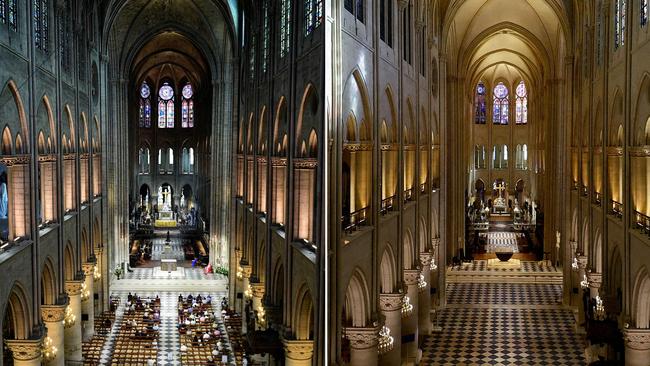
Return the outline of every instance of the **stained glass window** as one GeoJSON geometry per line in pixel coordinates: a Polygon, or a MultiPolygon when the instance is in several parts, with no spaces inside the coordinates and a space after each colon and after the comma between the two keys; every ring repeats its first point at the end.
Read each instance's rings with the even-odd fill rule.
{"type": "Polygon", "coordinates": [[[174,128],[174,91],[167,81],[159,88],[159,101],[158,106],[159,110],[158,127],[161,128],[174,128]]]}
{"type": "Polygon", "coordinates": [[[270,22],[269,17],[269,0],[264,1],[263,15],[264,19],[263,20],[262,58],[262,72],[266,73],[268,69],[269,55],[270,22]]]}
{"type": "Polygon", "coordinates": [[[499,82],[495,87],[493,91],[493,123],[498,124],[507,125],[508,123],[509,105],[509,101],[508,88],[502,83],[504,82],[499,82]]]}
{"type": "Polygon", "coordinates": [[[290,48],[291,18],[291,0],[282,0],[281,4],[280,21],[280,57],[282,58],[286,56],[289,52],[290,48]]]}
{"type": "Polygon", "coordinates": [[[49,14],[49,0],[33,0],[33,7],[34,35],[34,39],[36,48],[40,49],[45,52],[48,52],[49,40],[48,13],[49,14]]]}
{"type": "Polygon", "coordinates": [[[71,70],[72,36],[72,12],[70,0],[64,0],[64,4],[63,8],[62,17],[59,23],[59,52],[62,68],[69,73],[71,70]]]}
{"type": "Polygon", "coordinates": [[[485,124],[487,119],[486,100],[485,98],[486,94],[486,90],[485,86],[482,81],[477,84],[475,96],[475,124],[485,124]]]}
{"type": "Polygon", "coordinates": [[[140,88],[139,119],[139,127],[150,128],[151,126],[151,107],[150,92],[150,88],[146,82],[143,82],[140,88]]]}
{"type": "Polygon", "coordinates": [[[187,83],[183,88],[182,93],[183,98],[181,112],[182,110],[182,128],[189,128],[194,127],[193,94],[193,89],[191,84],[187,83]]]}
{"type": "Polygon", "coordinates": [[[304,0],[305,5],[304,14],[305,32],[305,36],[307,36],[313,32],[322,22],[322,17],[323,5],[322,0],[304,0]]]}
{"type": "Polygon", "coordinates": [[[625,44],[626,13],[626,0],[614,0],[614,38],[614,43],[615,49],[625,44]]]}
{"type": "Polygon", "coordinates": [[[516,124],[527,124],[527,90],[523,79],[518,85],[516,89],[516,124]]]}
{"type": "Polygon", "coordinates": [[[648,0],[642,0],[641,3],[641,7],[640,11],[641,17],[640,21],[641,27],[645,27],[647,25],[648,21],[648,0]]]}
{"type": "Polygon", "coordinates": [[[393,41],[393,1],[389,0],[380,0],[380,39],[386,43],[390,47],[392,47],[393,41]]]}
{"type": "Polygon", "coordinates": [[[255,77],[256,53],[256,39],[255,35],[252,35],[251,38],[250,50],[249,59],[249,71],[250,81],[254,83],[255,77]]]}
{"type": "Polygon", "coordinates": [[[3,24],[8,24],[10,29],[13,31],[17,31],[17,25],[18,21],[17,16],[17,0],[0,0],[0,22],[3,24]]]}

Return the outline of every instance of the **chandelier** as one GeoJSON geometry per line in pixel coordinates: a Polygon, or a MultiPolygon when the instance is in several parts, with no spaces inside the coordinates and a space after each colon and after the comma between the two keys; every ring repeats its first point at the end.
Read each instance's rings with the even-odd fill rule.
{"type": "Polygon", "coordinates": [[[81,301],[85,301],[89,299],[90,295],[86,285],[85,283],[82,283],[81,288],[81,301]]]}
{"type": "Polygon", "coordinates": [[[579,267],[578,262],[576,257],[574,257],[572,263],[572,268],[574,271],[578,271],[579,267]]]}
{"type": "Polygon", "coordinates": [[[394,341],[393,337],[390,334],[390,329],[384,325],[379,332],[379,339],[378,352],[380,356],[392,350],[393,349],[394,341]]]}
{"type": "Polygon", "coordinates": [[[424,278],[424,276],[423,274],[419,274],[419,275],[417,283],[419,290],[421,290],[425,289],[428,284],[427,283],[424,278]]]}
{"type": "Polygon", "coordinates": [[[43,361],[47,363],[48,362],[53,360],[56,356],[58,350],[57,349],[53,344],[53,340],[49,337],[45,337],[42,346],[42,355],[43,361]]]}
{"type": "Polygon", "coordinates": [[[404,298],[402,304],[401,315],[402,313],[402,318],[405,318],[411,315],[413,311],[413,306],[410,302],[410,298],[408,296],[404,296],[404,298]]]}
{"type": "Polygon", "coordinates": [[[238,266],[237,269],[236,275],[238,279],[242,279],[243,277],[243,270],[241,266],[238,266]]]}
{"type": "Polygon", "coordinates": [[[265,310],[263,306],[261,304],[257,310],[257,316],[260,326],[264,326],[266,323],[265,314],[265,310]]]}
{"type": "Polygon", "coordinates": [[[435,263],[435,259],[432,259],[430,266],[430,270],[432,271],[436,271],[438,267],[435,263]]]}
{"type": "Polygon", "coordinates": [[[248,299],[252,298],[253,294],[252,293],[252,289],[250,284],[248,284],[246,290],[245,288],[244,294],[248,299]]]}
{"type": "Polygon", "coordinates": [[[589,282],[586,275],[583,275],[583,279],[580,283],[581,287],[584,289],[588,288],[589,286],[589,282]]]}
{"type": "Polygon", "coordinates": [[[605,320],[606,315],[605,310],[605,308],[603,302],[603,301],[598,294],[595,299],[596,303],[594,306],[594,316],[596,320],[600,321],[605,320]]]}
{"type": "Polygon", "coordinates": [[[101,279],[101,272],[99,270],[98,266],[95,265],[93,271],[93,276],[94,280],[98,280],[101,279]]]}
{"type": "Polygon", "coordinates": [[[70,305],[69,304],[66,308],[64,317],[63,324],[65,328],[69,328],[74,325],[76,321],[76,317],[73,313],[71,307],[70,309],[70,305]]]}

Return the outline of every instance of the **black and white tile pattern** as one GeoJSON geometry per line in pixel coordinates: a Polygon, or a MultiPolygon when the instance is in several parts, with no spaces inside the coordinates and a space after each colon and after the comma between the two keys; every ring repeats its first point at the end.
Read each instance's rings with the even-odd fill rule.
{"type": "Polygon", "coordinates": [[[561,303],[562,288],[560,285],[546,284],[525,284],[503,283],[450,283],[447,287],[447,304],[502,304],[507,305],[511,304],[524,305],[560,305],[561,303]]]}
{"type": "Polygon", "coordinates": [[[449,270],[454,271],[494,271],[517,272],[557,272],[559,271],[554,265],[547,265],[542,261],[521,261],[521,267],[517,269],[511,268],[488,268],[487,260],[474,260],[473,262],[464,264],[460,266],[453,266],[449,267],[449,270]]]}

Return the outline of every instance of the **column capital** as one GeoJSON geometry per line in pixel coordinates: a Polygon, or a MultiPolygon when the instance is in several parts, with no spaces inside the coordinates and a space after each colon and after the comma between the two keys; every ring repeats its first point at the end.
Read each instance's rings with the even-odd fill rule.
{"type": "Polygon", "coordinates": [[[403,272],[404,282],[407,286],[412,285],[416,285],[418,281],[419,277],[420,271],[419,269],[404,269],[403,272]]]}
{"type": "Polygon", "coordinates": [[[404,294],[400,293],[387,293],[385,294],[380,294],[379,299],[379,303],[381,311],[389,312],[401,310],[404,294]]]}
{"type": "Polygon", "coordinates": [[[578,255],[577,258],[578,265],[580,270],[585,270],[587,266],[588,262],[588,257],[583,255],[578,255]]]}
{"type": "Polygon", "coordinates": [[[633,328],[623,329],[623,335],[626,347],[632,349],[645,351],[646,350],[650,350],[650,329],[633,328]]]}
{"type": "Polygon", "coordinates": [[[409,3],[409,0],[398,0],[398,10],[401,11],[405,10],[409,3]]]}
{"type": "Polygon", "coordinates": [[[250,278],[250,277],[252,273],[252,266],[248,264],[242,264],[240,266],[242,270],[242,274],[243,278],[250,278]]]}
{"type": "Polygon", "coordinates": [[[597,289],[601,288],[602,280],[602,273],[594,272],[590,272],[586,274],[588,279],[590,288],[597,289]]]}
{"type": "Polygon", "coordinates": [[[94,272],[95,264],[93,263],[83,263],[82,265],[82,269],[85,275],[88,276],[93,276],[94,272]]]}
{"type": "Polygon", "coordinates": [[[299,361],[304,361],[311,360],[313,356],[313,340],[286,340],[286,339],[282,341],[285,349],[285,354],[288,359],[299,361]]]}
{"type": "Polygon", "coordinates": [[[8,347],[12,352],[14,360],[29,361],[37,359],[42,357],[42,339],[38,339],[36,340],[5,340],[8,347]]]}
{"type": "Polygon", "coordinates": [[[253,297],[260,298],[264,297],[265,291],[265,284],[263,283],[258,282],[256,283],[252,283],[250,284],[252,292],[253,297]]]}
{"type": "Polygon", "coordinates": [[[72,280],[70,281],[65,281],[65,289],[66,293],[70,296],[80,295],[81,293],[83,281],[77,280],[72,280]]]}
{"type": "Polygon", "coordinates": [[[63,321],[65,316],[65,312],[67,305],[42,305],[41,310],[42,318],[44,322],[58,322],[63,321]]]}
{"type": "Polygon", "coordinates": [[[432,257],[433,256],[431,252],[420,252],[419,255],[420,261],[423,268],[429,267],[431,263],[432,257]]]}
{"type": "Polygon", "coordinates": [[[343,329],[343,333],[345,337],[349,339],[350,343],[350,348],[360,350],[376,347],[378,346],[379,338],[379,328],[345,327],[343,329]]]}
{"type": "Polygon", "coordinates": [[[435,252],[438,248],[440,244],[440,238],[432,238],[431,241],[432,247],[434,251],[435,252]]]}

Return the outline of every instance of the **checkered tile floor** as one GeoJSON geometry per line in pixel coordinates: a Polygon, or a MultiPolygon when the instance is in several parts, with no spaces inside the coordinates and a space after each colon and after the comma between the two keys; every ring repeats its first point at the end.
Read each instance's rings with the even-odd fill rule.
{"type": "Polygon", "coordinates": [[[543,284],[518,284],[496,283],[451,283],[447,285],[447,300],[448,304],[510,304],[533,305],[560,305],[562,290],[561,285],[543,284]]]}
{"type": "MultiPolygon", "coordinates": [[[[178,267],[178,270],[172,275],[175,277],[181,276],[183,278],[189,280],[201,280],[206,279],[211,280],[226,279],[225,275],[211,273],[209,274],[205,274],[202,268],[192,268],[178,267]]],[[[132,272],[126,272],[124,279],[131,280],[149,280],[163,278],[168,278],[166,271],[163,276],[156,275],[159,271],[155,271],[160,267],[155,267],[153,268],[132,268],[132,272]]]]}
{"type": "Polygon", "coordinates": [[[443,332],[428,337],[424,340],[422,365],[524,365],[528,366],[545,365],[562,366],[585,365],[583,353],[584,344],[580,337],[575,334],[573,327],[573,315],[569,310],[559,309],[486,309],[449,308],[442,310],[439,317],[443,332]]]}
{"type": "MultiPolygon", "coordinates": [[[[149,296],[153,298],[157,295],[161,298],[161,315],[160,336],[158,346],[158,366],[180,366],[180,342],[177,327],[177,312],[176,308],[178,301],[178,295],[182,293],[185,297],[191,292],[138,292],[137,295],[144,297],[149,296]]],[[[100,365],[110,365],[113,352],[113,342],[122,323],[124,311],[124,305],[129,292],[120,292],[113,294],[121,298],[120,305],[116,312],[116,316],[112,331],[108,338],[101,354],[100,365]]],[[[219,300],[223,297],[228,295],[224,292],[214,293],[210,294],[218,306],[219,300]]],[[[222,321],[220,323],[221,331],[225,332],[222,321]]],[[[233,354],[230,359],[234,359],[233,354]]],[[[208,294],[203,293],[204,296],[208,294]]]]}
{"type": "Polygon", "coordinates": [[[556,272],[559,270],[554,266],[550,266],[542,265],[538,262],[534,261],[521,261],[521,268],[517,269],[512,269],[498,268],[488,269],[486,260],[476,260],[471,263],[464,264],[460,267],[450,267],[450,271],[494,271],[517,272],[556,272]]]}

